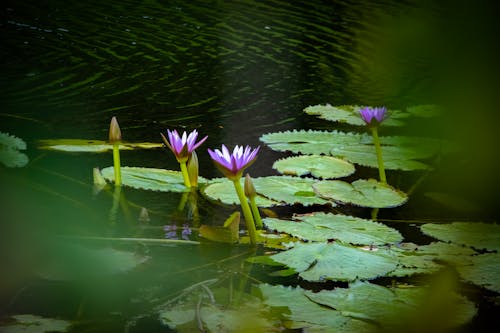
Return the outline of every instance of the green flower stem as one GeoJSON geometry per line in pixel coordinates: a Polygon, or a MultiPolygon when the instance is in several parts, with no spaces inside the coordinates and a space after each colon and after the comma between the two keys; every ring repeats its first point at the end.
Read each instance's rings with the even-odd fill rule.
{"type": "Polygon", "coordinates": [[[180,162],[181,171],[183,176],[185,186],[189,188],[191,187],[191,183],[190,181],[188,172],[186,162],[187,164],[186,160],[185,162],[180,162]]]}
{"type": "Polygon", "coordinates": [[[117,186],[121,186],[121,171],[119,147],[119,143],[114,143],[113,146],[113,155],[114,169],[115,185],[117,186]]]}
{"type": "Polygon", "coordinates": [[[261,218],[260,213],[255,201],[255,196],[251,196],[253,197],[250,197],[250,205],[253,215],[255,223],[255,227],[258,229],[262,229],[263,227],[263,223],[261,218]]]}
{"type": "Polygon", "coordinates": [[[255,225],[249,205],[243,189],[240,182],[240,178],[236,178],[238,179],[232,180],[239,199],[244,216],[251,243],[253,245],[257,243],[256,236],[256,232],[255,225]]]}
{"type": "Polygon", "coordinates": [[[378,164],[380,181],[383,183],[387,183],[383,160],[379,137],[378,136],[378,129],[376,126],[372,127],[371,126],[371,130],[376,150],[378,164]]]}

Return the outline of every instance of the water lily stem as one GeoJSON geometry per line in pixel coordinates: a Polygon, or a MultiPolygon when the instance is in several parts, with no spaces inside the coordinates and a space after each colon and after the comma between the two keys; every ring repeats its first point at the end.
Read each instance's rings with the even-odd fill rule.
{"type": "Polygon", "coordinates": [[[117,186],[121,186],[121,166],[119,148],[119,144],[114,142],[113,147],[113,153],[114,171],[115,185],[117,186]]]}
{"type": "Polygon", "coordinates": [[[378,134],[378,128],[374,125],[371,129],[372,134],[376,151],[378,164],[380,181],[385,184],[387,183],[382,154],[379,137],[378,134]]]}
{"type": "Polygon", "coordinates": [[[256,232],[254,220],[246,197],[244,193],[243,187],[242,187],[240,182],[240,178],[233,180],[233,183],[239,199],[245,220],[247,229],[249,234],[251,244],[255,245],[257,243],[256,236],[256,232]]]}
{"type": "Polygon", "coordinates": [[[189,188],[191,187],[191,184],[187,168],[186,162],[180,162],[181,171],[183,176],[185,186],[189,188]]]}
{"type": "Polygon", "coordinates": [[[263,227],[263,223],[261,218],[260,213],[255,201],[255,196],[253,196],[249,198],[250,200],[250,205],[255,223],[256,230],[257,229],[262,229],[263,227]]]}

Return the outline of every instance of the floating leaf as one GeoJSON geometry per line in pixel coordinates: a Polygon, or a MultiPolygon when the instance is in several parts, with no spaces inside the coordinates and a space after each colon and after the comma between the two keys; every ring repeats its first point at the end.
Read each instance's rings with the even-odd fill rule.
{"type": "Polygon", "coordinates": [[[402,241],[402,236],[398,231],[383,224],[368,220],[350,216],[338,214],[328,214],[320,212],[297,217],[295,221],[289,221],[272,218],[266,218],[262,221],[268,229],[284,232],[303,240],[316,241],[322,242],[333,239],[352,244],[381,245],[391,243],[396,243],[402,241]]]}
{"type": "Polygon", "coordinates": [[[26,150],[26,143],[21,139],[12,135],[6,133],[0,132],[0,163],[4,164],[7,167],[13,168],[14,167],[23,167],[28,164],[28,159],[27,155],[18,150],[26,150]]]}
{"type": "Polygon", "coordinates": [[[285,287],[280,285],[274,286],[267,284],[260,284],[258,289],[262,296],[263,302],[275,309],[275,311],[280,313],[286,327],[290,329],[302,329],[308,332],[334,332],[353,333],[372,332],[376,327],[370,323],[344,316],[340,312],[330,308],[322,306],[310,300],[306,295],[306,291],[299,287],[294,288],[290,287],[285,287]]]}
{"type": "MultiPolygon", "coordinates": [[[[311,155],[332,155],[339,158],[345,159],[350,162],[371,167],[378,167],[375,149],[372,136],[367,134],[351,133],[336,131],[289,131],[264,134],[260,139],[271,148],[278,151],[288,151],[311,155]]],[[[384,165],[386,169],[412,170],[429,168],[429,166],[421,161],[441,153],[446,153],[457,149],[447,141],[428,138],[395,136],[391,137],[381,137],[380,139],[382,146],[382,153],[384,160],[384,165]]]]}
{"type": "Polygon", "coordinates": [[[275,261],[294,269],[298,273],[300,277],[308,281],[320,282],[325,280],[348,281],[353,281],[357,279],[372,279],[386,274],[396,268],[398,261],[385,250],[371,251],[337,243],[297,243],[292,249],[270,256],[275,261]]]}
{"type": "MultiPolygon", "coordinates": [[[[267,207],[279,204],[300,204],[304,205],[321,204],[331,204],[330,202],[318,197],[314,192],[312,186],[315,180],[310,178],[304,178],[285,176],[270,176],[266,177],[253,178],[252,180],[257,192],[256,203],[258,207],[267,207]]],[[[239,200],[234,189],[233,182],[223,179],[219,181],[213,181],[206,187],[202,189],[202,193],[213,200],[218,200],[226,204],[239,204],[239,200]]],[[[240,181],[243,183],[243,179],[240,181]]]]}
{"type": "MultiPolygon", "coordinates": [[[[183,192],[187,190],[186,186],[184,184],[182,173],[178,171],[152,168],[132,167],[121,167],[122,185],[139,189],[169,192],[169,191],[176,192],[183,192]]],[[[114,181],[114,167],[107,167],[101,170],[102,177],[111,182],[114,181]]],[[[199,183],[206,182],[205,178],[199,177],[199,183]]]]}
{"type": "MultiPolygon", "coordinates": [[[[41,149],[54,150],[68,152],[81,152],[100,153],[113,150],[113,145],[106,141],[100,140],[71,139],[47,139],[47,140],[38,140],[40,150],[41,149]]],[[[120,142],[120,150],[147,149],[161,148],[164,144],[158,143],[144,142],[138,143],[120,142]]]]}
{"type": "Polygon", "coordinates": [[[500,253],[487,253],[471,257],[472,265],[457,266],[457,270],[462,278],[475,284],[498,293],[500,293],[500,253]]]}
{"type": "Polygon", "coordinates": [[[485,249],[489,250],[500,251],[500,225],[491,223],[471,222],[455,222],[448,224],[436,224],[430,223],[422,225],[421,228],[422,232],[430,236],[443,241],[470,246],[477,249],[485,249]]]}
{"type": "Polygon", "coordinates": [[[354,166],[350,163],[341,159],[336,158],[329,156],[309,155],[307,156],[296,156],[283,159],[277,161],[273,164],[273,168],[283,174],[299,176],[310,174],[315,177],[324,179],[345,177],[351,175],[355,170],[354,166]]]}
{"type": "MultiPolygon", "coordinates": [[[[320,118],[330,121],[351,124],[349,125],[365,126],[366,124],[362,119],[359,112],[362,106],[354,105],[349,105],[333,106],[329,104],[324,105],[319,105],[309,106],[304,109],[305,114],[316,115],[320,118]]],[[[384,126],[401,126],[405,124],[401,121],[397,118],[404,118],[409,115],[399,110],[388,110],[389,117],[383,121],[384,126]]]]}
{"type": "Polygon", "coordinates": [[[71,325],[71,323],[67,321],[58,319],[50,318],[46,318],[35,315],[29,314],[20,314],[18,315],[13,315],[11,318],[15,320],[15,323],[9,324],[4,326],[0,326],[0,332],[5,333],[28,333],[63,332],[67,332],[71,325]]]}
{"type": "Polygon", "coordinates": [[[367,282],[358,281],[350,284],[349,288],[337,288],[333,290],[324,290],[317,293],[306,291],[306,296],[315,302],[336,309],[344,315],[350,317],[368,321],[376,324],[381,331],[398,332],[410,327],[415,328],[418,324],[422,332],[429,331],[425,328],[436,329],[432,325],[442,325],[449,329],[467,323],[473,318],[477,311],[474,305],[465,298],[449,291],[437,298],[431,296],[429,288],[425,287],[413,287],[409,286],[388,288],[367,282]],[[438,307],[446,310],[439,314],[426,312],[428,307],[438,307]],[[428,321],[421,322],[426,317],[428,321]]]}
{"type": "MultiPolygon", "coordinates": [[[[236,193],[233,182],[225,178],[218,178],[210,181],[209,185],[201,188],[201,193],[206,197],[212,200],[220,201],[224,204],[231,205],[240,205],[240,202],[236,193]]],[[[257,193],[256,199],[256,205],[260,207],[269,207],[279,205],[280,203],[276,201],[271,200],[257,193]]],[[[243,188],[244,184],[244,180],[243,177],[240,181],[243,188]]],[[[251,180],[255,182],[255,178],[251,180]]]]}
{"type": "Polygon", "coordinates": [[[339,202],[353,204],[358,206],[376,208],[387,208],[399,206],[403,204],[407,201],[407,195],[387,184],[382,183],[372,179],[367,180],[362,179],[349,183],[337,180],[326,180],[317,182],[313,186],[316,193],[321,197],[339,202]]]}

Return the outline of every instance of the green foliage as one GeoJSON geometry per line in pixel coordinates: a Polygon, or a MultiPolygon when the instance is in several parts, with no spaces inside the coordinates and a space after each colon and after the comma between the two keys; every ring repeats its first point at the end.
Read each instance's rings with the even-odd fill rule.
{"type": "MultiPolygon", "coordinates": [[[[179,171],[151,168],[133,167],[121,167],[122,185],[139,189],[168,192],[183,192],[189,190],[185,187],[182,173],[179,171]]],[[[114,167],[107,167],[101,170],[102,175],[107,181],[112,182],[114,181],[114,167]]],[[[206,182],[205,178],[199,177],[199,182],[202,183],[206,182]]]]}
{"type": "Polygon", "coordinates": [[[348,176],[355,172],[354,166],[350,163],[341,159],[329,156],[309,155],[302,156],[296,156],[283,159],[277,161],[273,164],[273,168],[279,171],[280,173],[288,175],[301,176],[309,174],[317,178],[329,179],[330,178],[338,178],[348,176]]]}
{"type": "Polygon", "coordinates": [[[302,240],[322,242],[329,240],[338,240],[347,243],[363,245],[380,245],[401,242],[403,238],[398,231],[383,224],[368,220],[350,216],[338,214],[328,214],[320,212],[306,215],[299,216],[293,221],[289,221],[272,218],[267,218],[262,221],[268,229],[284,232],[302,240]]]}
{"type": "MultiPolygon", "coordinates": [[[[319,105],[309,106],[304,109],[304,113],[311,115],[317,115],[319,118],[334,122],[345,123],[358,126],[365,126],[366,124],[362,119],[359,112],[362,106],[354,105],[349,105],[333,106],[329,104],[324,105],[319,105]]],[[[407,113],[397,110],[388,110],[389,118],[383,121],[384,126],[402,126],[405,124],[400,119],[408,117],[407,113]]]]}
{"type": "Polygon", "coordinates": [[[438,224],[430,223],[422,225],[421,228],[422,232],[437,239],[447,242],[452,242],[457,244],[470,246],[479,250],[483,249],[495,251],[500,251],[500,225],[491,223],[471,222],[455,222],[448,224],[438,224]]]}
{"type": "MultiPolygon", "coordinates": [[[[38,140],[40,150],[41,149],[53,150],[67,152],[76,152],[80,153],[84,152],[93,153],[101,153],[113,150],[113,144],[106,141],[100,140],[71,139],[47,139],[47,140],[38,140]]],[[[149,149],[160,148],[164,145],[161,143],[154,143],[146,142],[136,143],[120,142],[119,146],[120,150],[149,149]]]]}
{"type": "Polygon", "coordinates": [[[11,168],[16,167],[24,167],[28,162],[28,158],[26,154],[19,151],[22,150],[26,150],[26,143],[21,139],[12,135],[6,133],[0,132],[0,162],[7,167],[11,168]]]}
{"type": "MultiPolygon", "coordinates": [[[[262,207],[267,207],[282,204],[301,204],[306,206],[316,204],[324,205],[327,204],[335,204],[321,198],[315,194],[312,186],[315,180],[310,178],[303,178],[287,176],[270,176],[266,177],[253,178],[252,180],[257,193],[256,202],[257,206],[262,207]]],[[[221,180],[211,181],[209,185],[202,189],[202,193],[209,198],[213,200],[218,200],[226,204],[238,204],[239,201],[235,192],[234,187],[231,181],[222,178],[221,180]]],[[[244,180],[241,179],[242,185],[244,180]]]]}
{"type": "Polygon", "coordinates": [[[8,324],[4,326],[0,326],[0,332],[5,333],[28,333],[63,332],[67,332],[71,325],[71,323],[67,321],[58,319],[50,318],[46,318],[35,315],[29,314],[21,314],[17,315],[13,315],[11,318],[16,322],[8,324]]]}
{"type": "Polygon", "coordinates": [[[294,269],[298,273],[300,277],[308,281],[316,282],[320,282],[328,280],[345,281],[353,281],[357,279],[373,279],[382,276],[396,269],[398,260],[383,248],[376,251],[372,251],[334,242],[336,243],[297,243],[292,249],[270,256],[273,260],[294,269]]]}
{"type": "Polygon", "coordinates": [[[337,180],[325,180],[317,182],[313,186],[314,190],[320,197],[343,203],[351,204],[364,207],[379,208],[386,208],[399,206],[405,203],[408,198],[406,194],[398,190],[387,184],[382,183],[372,179],[366,180],[362,178],[351,183],[337,180]]]}
{"type": "Polygon", "coordinates": [[[461,277],[465,280],[500,294],[500,253],[488,253],[479,255],[470,258],[471,262],[471,265],[466,265],[458,266],[457,269],[461,277]]]}
{"type": "MultiPolygon", "coordinates": [[[[376,155],[372,137],[365,133],[361,134],[352,132],[300,130],[270,133],[264,135],[259,138],[271,148],[278,151],[290,151],[296,153],[312,155],[331,155],[353,163],[374,168],[378,167],[376,155]]],[[[450,143],[435,139],[397,136],[391,137],[380,137],[385,168],[389,170],[412,170],[426,169],[430,166],[422,161],[442,152],[449,152],[455,149],[450,143]]]]}

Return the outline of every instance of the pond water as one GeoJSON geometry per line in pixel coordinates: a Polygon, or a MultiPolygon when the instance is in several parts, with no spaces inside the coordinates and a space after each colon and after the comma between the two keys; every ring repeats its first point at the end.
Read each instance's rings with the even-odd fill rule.
{"type": "MultiPolygon", "coordinates": [[[[92,169],[112,166],[112,153],[72,153],[39,149],[39,139],[107,140],[110,118],[118,117],[124,141],[161,143],[160,133],[169,129],[196,130],[208,139],[198,150],[200,176],[208,179],[220,177],[205,149],[240,144],[262,147],[257,160],[248,170],[254,178],[279,174],[272,163],[293,154],[273,150],[260,140],[263,134],[298,129],[353,131],[349,124],[329,122],[302,112],[309,105],[384,105],[397,110],[412,106],[447,101],[436,77],[441,58],[432,51],[439,45],[442,9],[394,1],[250,1],[81,1],[74,3],[57,0],[12,2],[2,5],[1,93],[0,130],[25,140],[29,162],[25,167],[1,169],[2,252],[1,323],[12,323],[12,315],[29,314],[72,322],[69,332],[174,332],[158,319],[159,313],[180,300],[189,304],[192,290],[211,290],[205,294],[227,299],[238,299],[260,284],[291,285],[317,291],[347,286],[345,282],[309,282],[294,276],[271,276],[272,266],[244,264],[250,256],[276,251],[264,246],[230,245],[211,242],[197,236],[199,225],[221,226],[229,215],[240,207],[216,203],[198,194],[196,207],[183,205],[184,193],[147,191],[123,186],[119,192],[111,186],[97,193],[93,187],[92,169]],[[148,219],[140,219],[142,207],[148,210],[148,219]],[[169,238],[173,242],[155,242],[169,238]]],[[[401,207],[379,210],[377,219],[400,231],[405,241],[426,245],[433,240],[417,229],[423,222],[496,221],[494,200],[484,194],[485,207],[448,205],[424,195],[437,184],[461,195],[486,191],[484,178],[456,185],[447,168],[431,173],[420,171],[388,171],[388,182],[404,191],[413,191],[409,201],[401,207]]],[[[479,313],[462,331],[483,332],[487,324],[498,324],[498,294],[472,284],[460,282],[460,289],[478,305],[479,313]]],[[[121,151],[122,165],[176,170],[180,167],[170,151],[160,148],[121,151]]],[[[326,207],[291,205],[270,209],[280,218],[319,210],[371,218],[372,209],[352,206],[326,207]]],[[[405,134],[441,138],[451,130],[443,121],[424,121],[405,127],[405,134]]],[[[357,166],[357,174],[345,179],[378,178],[377,169],[357,166]]],[[[386,127],[382,135],[400,135],[402,131],[386,127]]],[[[402,278],[396,282],[411,283],[416,280],[402,278]]],[[[456,162],[443,157],[443,166],[456,162]]],[[[232,315],[243,323],[251,319],[232,315]]],[[[291,325],[290,332],[304,327],[291,325]]],[[[467,118],[456,120],[463,127],[467,118]]]]}

